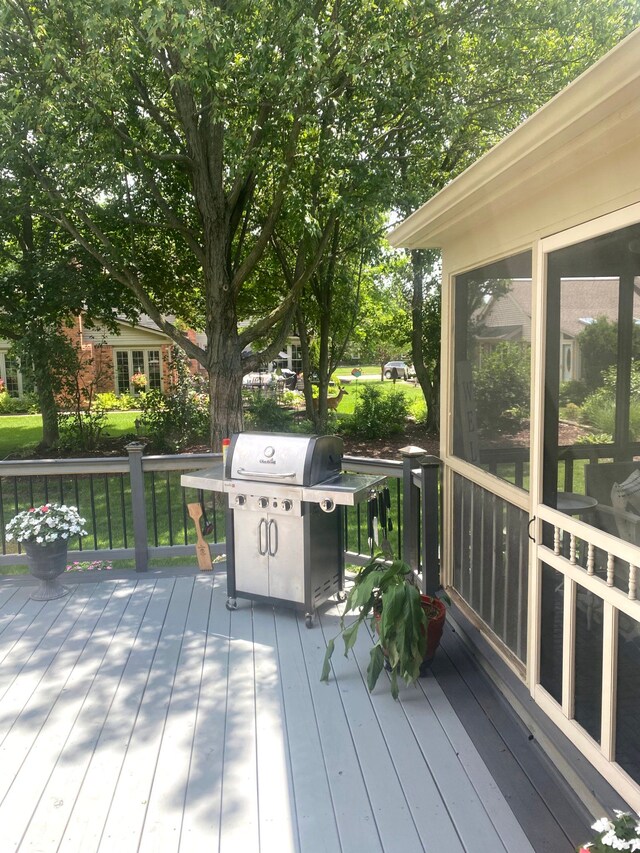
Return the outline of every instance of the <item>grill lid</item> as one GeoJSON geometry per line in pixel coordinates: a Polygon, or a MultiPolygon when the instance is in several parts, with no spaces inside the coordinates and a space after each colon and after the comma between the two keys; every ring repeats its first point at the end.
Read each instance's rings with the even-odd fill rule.
{"type": "Polygon", "coordinates": [[[313,436],[271,433],[244,432],[233,436],[227,456],[225,476],[237,480],[278,483],[306,486],[314,485],[341,471],[343,448],[342,439],[336,436],[313,436]]]}

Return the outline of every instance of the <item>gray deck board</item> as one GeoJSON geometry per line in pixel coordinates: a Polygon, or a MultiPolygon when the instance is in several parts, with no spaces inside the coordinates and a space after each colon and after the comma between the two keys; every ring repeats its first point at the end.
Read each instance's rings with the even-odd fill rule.
{"type": "Polygon", "coordinates": [[[337,648],[329,685],[318,682],[327,639],[336,633],[338,616],[334,605],[326,606],[312,631],[294,611],[240,601],[238,611],[227,612],[224,573],[173,577],[167,575],[79,583],[66,600],[36,605],[27,598],[29,586],[0,585],[0,609],[6,653],[0,669],[0,804],[0,851],[126,852],[135,851],[278,853],[408,853],[437,850],[462,853],[532,850],[501,791],[434,676],[402,690],[399,703],[390,698],[385,672],[372,695],[365,686],[370,637],[363,633],[348,661],[337,648]]]}
{"type": "Polygon", "coordinates": [[[309,682],[316,677],[316,672],[308,672],[300,638],[300,631],[307,630],[291,610],[279,609],[277,613],[276,629],[281,682],[284,704],[295,806],[296,826],[299,848],[306,853],[335,853],[341,849],[330,786],[309,682]]]}

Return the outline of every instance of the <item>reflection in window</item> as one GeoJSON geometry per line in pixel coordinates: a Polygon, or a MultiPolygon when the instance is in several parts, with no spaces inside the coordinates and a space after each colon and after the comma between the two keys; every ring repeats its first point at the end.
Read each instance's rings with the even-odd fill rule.
{"type": "MultiPolygon", "coordinates": [[[[547,320],[545,402],[544,502],[627,541],[640,545],[640,489],[636,489],[635,477],[640,478],[640,284],[640,225],[635,225],[549,253],[547,260],[547,320]]],[[[596,552],[596,573],[607,571],[600,554],[596,552]]],[[[623,566],[616,565],[615,584],[626,575],[623,566]]]]}
{"type": "Polygon", "coordinates": [[[455,403],[454,454],[524,488],[528,487],[531,340],[531,255],[527,252],[455,277],[455,403]]]}

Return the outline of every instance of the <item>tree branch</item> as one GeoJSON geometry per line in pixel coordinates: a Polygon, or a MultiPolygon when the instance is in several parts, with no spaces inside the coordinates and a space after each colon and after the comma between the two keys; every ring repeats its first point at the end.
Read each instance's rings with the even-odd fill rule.
{"type": "Polygon", "coordinates": [[[260,233],[253,247],[239,267],[232,279],[231,287],[233,292],[237,293],[262,256],[273,234],[285,197],[285,191],[288,183],[291,167],[294,159],[298,139],[301,128],[299,116],[296,114],[287,145],[287,152],[285,158],[285,167],[277,188],[271,208],[260,233]]]}
{"type": "Polygon", "coordinates": [[[159,207],[166,218],[169,225],[183,235],[190,249],[194,254],[203,267],[206,261],[204,250],[196,238],[193,231],[184,223],[181,220],[172,208],[166,201],[151,171],[143,161],[141,155],[135,155],[135,160],[142,173],[146,183],[159,207]]]}
{"type": "Polygon", "coordinates": [[[277,308],[265,317],[243,331],[239,336],[239,341],[243,347],[266,334],[278,321],[285,317],[292,306],[294,307],[302,289],[315,272],[322,258],[333,229],[336,219],[336,215],[333,211],[327,222],[313,258],[311,262],[302,273],[297,275],[290,285],[290,291],[277,308]]]}

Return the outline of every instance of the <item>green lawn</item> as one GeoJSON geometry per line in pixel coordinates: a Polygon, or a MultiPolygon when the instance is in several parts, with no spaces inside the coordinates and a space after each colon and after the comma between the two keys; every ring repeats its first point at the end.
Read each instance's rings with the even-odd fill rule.
{"type": "MultiPolygon", "coordinates": [[[[381,374],[381,365],[358,365],[357,367],[361,370],[363,375],[375,375],[379,377],[381,374]]],[[[351,376],[351,372],[354,366],[341,366],[336,369],[335,373],[339,376],[351,376]]]]}
{"type": "MultiPolygon", "coordinates": [[[[13,452],[34,449],[42,439],[42,419],[40,414],[32,415],[0,416],[0,460],[13,452]]],[[[116,437],[123,434],[135,432],[135,420],[139,413],[131,411],[124,412],[112,412],[107,415],[106,435],[116,437]]]]}

